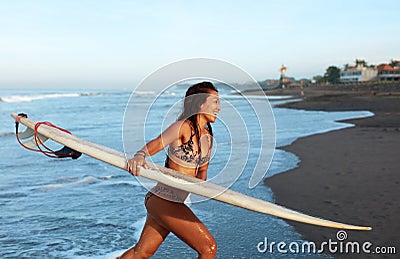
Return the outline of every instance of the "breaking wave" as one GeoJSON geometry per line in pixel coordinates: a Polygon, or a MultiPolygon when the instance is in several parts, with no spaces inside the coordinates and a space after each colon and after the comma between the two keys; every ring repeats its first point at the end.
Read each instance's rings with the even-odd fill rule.
{"type": "Polygon", "coordinates": [[[135,91],[134,94],[137,95],[154,95],[156,94],[155,91],[135,91]]]}
{"type": "Polygon", "coordinates": [[[0,102],[9,103],[15,103],[30,102],[43,99],[48,99],[61,98],[70,97],[91,96],[95,96],[104,95],[101,93],[54,93],[50,94],[34,94],[28,95],[30,94],[24,95],[19,95],[1,96],[0,98],[0,102]]]}
{"type": "MultiPolygon", "coordinates": [[[[91,176],[87,176],[83,178],[83,179],[72,182],[65,183],[49,184],[39,187],[38,189],[46,190],[53,189],[58,189],[66,187],[70,187],[74,186],[85,185],[93,184],[99,181],[96,177],[91,176]]],[[[74,177],[68,179],[67,178],[63,179],[62,180],[62,181],[66,181],[70,179],[74,179],[74,177]]]]}

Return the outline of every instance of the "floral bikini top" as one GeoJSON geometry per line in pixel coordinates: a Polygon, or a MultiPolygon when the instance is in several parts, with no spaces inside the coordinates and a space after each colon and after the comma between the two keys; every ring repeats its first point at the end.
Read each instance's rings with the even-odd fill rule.
{"type": "Polygon", "coordinates": [[[169,146],[168,151],[169,154],[168,157],[177,164],[192,168],[196,168],[205,164],[209,162],[211,150],[210,140],[208,137],[209,146],[207,154],[205,156],[201,156],[200,152],[194,148],[194,144],[193,137],[195,134],[193,133],[188,141],[180,145],[175,147],[169,146]]]}

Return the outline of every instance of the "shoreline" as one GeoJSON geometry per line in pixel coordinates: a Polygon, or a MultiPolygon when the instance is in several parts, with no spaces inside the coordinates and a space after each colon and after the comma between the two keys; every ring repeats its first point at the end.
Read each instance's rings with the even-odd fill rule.
{"type": "MultiPolygon", "coordinates": [[[[346,111],[367,110],[373,112],[374,116],[365,118],[342,121],[354,124],[354,127],[347,128],[314,135],[298,139],[290,145],[280,148],[295,154],[301,160],[296,168],[265,179],[264,183],[272,189],[276,203],[312,215],[352,224],[370,226],[374,227],[372,231],[346,231],[348,235],[348,241],[370,242],[375,246],[395,246],[398,253],[400,246],[400,223],[398,219],[400,212],[400,199],[399,195],[400,183],[400,165],[396,155],[400,149],[400,87],[394,87],[380,91],[368,89],[359,89],[315,88],[311,87],[302,89],[278,89],[266,91],[266,95],[289,95],[295,98],[304,98],[299,102],[290,102],[277,107],[311,110],[336,111],[346,111]]],[[[307,240],[320,244],[329,240],[337,241],[336,234],[338,230],[287,221],[291,225],[307,240]]],[[[359,254],[361,258],[366,254],[359,254]]]]}

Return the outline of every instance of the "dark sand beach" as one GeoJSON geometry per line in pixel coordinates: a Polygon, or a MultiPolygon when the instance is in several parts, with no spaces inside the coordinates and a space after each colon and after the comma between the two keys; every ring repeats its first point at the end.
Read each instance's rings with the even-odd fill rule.
{"type": "MultiPolygon", "coordinates": [[[[300,109],[332,111],[359,110],[367,110],[372,112],[376,115],[368,118],[345,121],[356,125],[353,127],[299,139],[291,145],[282,148],[297,155],[301,161],[296,169],[265,179],[265,184],[272,188],[276,203],[316,216],[353,224],[373,227],[373,231],[347,231],[348,237],[345,241],[372,242],[371,251],[377,246],[394,246],[398,256],[400,252],[400,89],[399,85],[384,86],[352,87],[347,86],[335,87],[313,87],[301,89],[282,89],[267,91],[268,95],[291,95],[295,97],[304,97],[303,101],[285,104],[284,107],[300,109]]],[[[308,240],[319,244],[330,239],[337,241],[336,236],[337,230],[288,221],[292,226],[308,240]]],[[[333,254],[344,256],[364,258],[366,254],[333,254]]]]}

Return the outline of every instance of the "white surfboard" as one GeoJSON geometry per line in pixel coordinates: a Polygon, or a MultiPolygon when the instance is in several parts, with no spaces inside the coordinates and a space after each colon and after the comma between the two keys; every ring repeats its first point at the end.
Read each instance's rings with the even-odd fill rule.
{"type": "MultiPolygon", "coordinates": [[[[192,177],[183,174],[153,163],[147,162],[149,169],[141,168],[141,176],[188,192],[213,199],[246,209],[253,211],[271,215],[285,219],[321,226],[341,229],[360,230],[371,230],[371,227],[352,225],[310,216],[266,201],[248,196],[225,188],[215,184],[192,177]]],[[[115,150],[77,137],[52,127],[45,125],[41,125],[38,129],[38,133],[59,143],[84,154],[122,169],[126,170],[127,161],[124,153],[119,152],[115,150]]],[[[18,117],[14,112],[11,116],[30,129],[34,129],[36,122],[28,118],[18,117]]]]}

